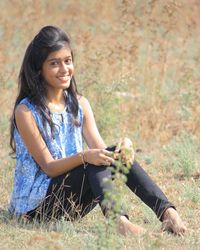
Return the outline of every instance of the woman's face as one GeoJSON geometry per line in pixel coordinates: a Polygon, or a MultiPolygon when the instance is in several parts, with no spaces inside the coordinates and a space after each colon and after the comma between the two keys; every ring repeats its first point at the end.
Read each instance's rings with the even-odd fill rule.
{"type": "Polygon", "coordinates": [[[41,74],[46,81],[48,85],[48,88],[55,89],[66,89],[70,86],[70,82],[73,75],[74,69],[72,58],[71,51],[68,47],[64,47],[59,50],[50,53],[44,62],[42,66],[41,74]]]}

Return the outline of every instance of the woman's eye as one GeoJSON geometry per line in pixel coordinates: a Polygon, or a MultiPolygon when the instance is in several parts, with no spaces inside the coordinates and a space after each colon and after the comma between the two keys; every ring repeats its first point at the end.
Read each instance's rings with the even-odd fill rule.
{"type": "Polygon", "coordinates": [[[66,64],[71,64],[72,63],[72,59],[68,59],[66,60],[65,61],[66,64]]]}
{"type": "Polygon", "coordinates": [[[57,61],[53,61],[49,64],[52,66],[57,66],[58,64],[58,62],[57,61]]]}

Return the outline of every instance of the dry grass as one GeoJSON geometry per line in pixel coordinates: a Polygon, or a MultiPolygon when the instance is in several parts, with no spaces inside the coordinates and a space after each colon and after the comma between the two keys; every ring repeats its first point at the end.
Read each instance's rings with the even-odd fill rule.
{"type": "Polygon", "coordinates": [[[80,222],[75,224],[71,223],[61,222],[52,228],[44,225],[22,225],[10,219],[5,211],[0,211],[0,249],[119,249],[200,249],[200,214],[199,210],[200,202],[200,162],[199,158],[200,114],[199,93],[200,73],[199,69],[200,65],[200,5],[199,0],[168,0],[164,1],[160,0],[143,1],[135,0],[111,0],[105,1],[87,0],[67,1],[59,0],[53,1],[41,0],[31,1],[1,0],[0,5],[0,42],[1,58],[0,63],[1,71],[0,76],[1,88],[0,109],[1,113],[0,122],[0,156],[1,160],[0,175],[0,207],[5,209],[9,201],[12,184],[12,175],[14,171],[14,162],[9,156],[9,118],[17,88],[17,76],[25,48],[30,40],[43,25],[51,24],[59,26],[71,34],[74,45],[76,57],[76,76],[79,88],[91,101],[99,128],[107,143],[111,144],[124,135],[129,136],[134,142],[135,147],[143,150],[137,157],[144,167],[162,188],[167,195],[176,205],[182,216],[187,222],[190,229],[187,236],[183,239],[160,233],[160,225],[153,214],[135,197],[127,190],[123,189],[124,193],[123,199],[129,210],[130,216],[133,221],[147,227],[148,231],[154,231],[153,235],[149,233],[141,238],[129,237],[125,240],[109,230],[98,208],[80,222]],[[184,139],[183,135],[187,135],[188,141],[184,139]],[[190,165],[196,166],[191,170],[190,165]]]}

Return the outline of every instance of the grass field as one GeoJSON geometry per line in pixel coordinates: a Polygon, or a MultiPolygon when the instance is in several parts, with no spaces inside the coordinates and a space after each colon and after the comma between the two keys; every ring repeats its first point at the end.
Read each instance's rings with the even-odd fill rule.
{"type": "Polygon", "coordinates": [[[200,41],[200,0],[102,0],[67,1],[61,0],[50,1],[44,0],[25,0],[21,1],[11,0],[0,0],[0,7],[0,85],[1,89],[0,106],[0,192],[0,249],[5,250],[18,249],[48,249],[52,250],[69,249],[169,249],[195,250],[200,248],[200,109],[200,41]],[[166,233],[161,233],[160,224],[153,213],[123,186],[119,186],[122,201],[126,204],[132,222],[139,224],[146,228],[147,232],[144,236],[136,238],[130,236],[126,238],[120,237],[103,217],[98,207],[79,222],[73,223],[61,221],[56,224],[42,225],[20,223],[10,218],[6,210],[9,202],[12,185],[15,162],[9,155],[9,120],[17,90],[17,77],[26,46],[42,26],[49,24],[59,26],[69,33],[72,39],[75,53],[75,73],[79,91],[87,97],[91,103],[99,129],[107,144],[116,143],[120,137],[127,136],[131,138],[136,149],[140,149],[136,156],[138,160],[176,206],[182,217],[187,224],[189,230],[184,238],[176,237],[166,233]]]}

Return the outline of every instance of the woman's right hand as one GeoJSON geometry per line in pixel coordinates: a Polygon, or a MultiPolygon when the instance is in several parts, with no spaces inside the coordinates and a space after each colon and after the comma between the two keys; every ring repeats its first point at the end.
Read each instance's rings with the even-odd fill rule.
{"type": "Polygon", "coordinates": [[[103,165],[110,166],[113,162],[114,164],[114,159],[112,158],[113,152],[108,151],[104,149],[89,149],[85,151],[84,152],[84,158],[85,162],[99,166],[103,165]]]}

